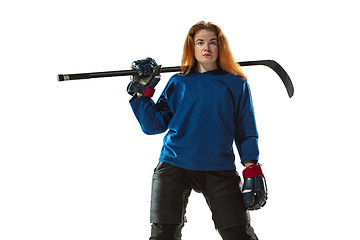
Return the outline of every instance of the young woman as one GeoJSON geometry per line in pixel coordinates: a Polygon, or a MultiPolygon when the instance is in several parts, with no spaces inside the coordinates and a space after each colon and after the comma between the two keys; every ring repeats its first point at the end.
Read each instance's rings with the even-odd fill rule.
{"type": "Polygon", "coordinates": [[[181,231],[186,221],[185,214],[189,196],[192,190],[203,194],[211,211],[215,227],[224,240],[252,240],[257,238],[251,226],[248,210],[258,209],[265,205],[267,192],[265,180],[258,162],[258,136],[249,86],[245,76],[240,67],[233,59],[227,40],[219,27],[214,24],[202,21],[191,27],[185,41],[181,67],[182,73],[172,76],[156,103],[151,99],[155,86],[160,78],[159,67],[152,58],[133,62],[133,68],[137,70],[141,77],[134,77],[128,87],[128,93],[134,96],[129,103],[145,134],[156,134],[168,131],[165,137],[158,164],[154,171],[152,186],[151,213],[152,230],[150,240],[181,240],[181,231]],[[233,144],[234,140],[244,168],[244,186],[240,187],[241,180],[236,170],[234,159],[233,144]]]}

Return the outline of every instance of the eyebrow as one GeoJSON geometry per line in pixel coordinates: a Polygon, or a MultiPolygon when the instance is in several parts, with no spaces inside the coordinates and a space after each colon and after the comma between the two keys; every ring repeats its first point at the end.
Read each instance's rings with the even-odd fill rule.
{"type": "MultiPolygon", "coordinates": [[[[210,41],[216,40],[217,42],[217,38],[214,38],[210,39],[210,41]]],[[[195,41],[205,41],[202,39],[198,39],[195,41]]]]}

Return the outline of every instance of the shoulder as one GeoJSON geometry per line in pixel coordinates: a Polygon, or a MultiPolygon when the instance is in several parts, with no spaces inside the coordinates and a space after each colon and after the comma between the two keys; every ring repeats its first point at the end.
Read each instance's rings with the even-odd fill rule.
{"type": "Polygon", "coordinates": [[[240,83],[246,83],[247,81],[248,80],[243,77],[232,73],[226,72],[226,77],[234,81],[236,81],[240,83]]]}
{"type": "Polygon", "coordinates": [[[186,75],[179,73],[172,75],[168,81],[163,91],[163,94],[167,97],[173,94],[174,92],[179,91],[181,90],[183,86],[185,81],[185,77],[186,75]]]}
{"type": "Polygon", "coordinates": [[[173,75],[169,78],[167,82],[166,87],[179,81],[180,79],[181,81],[181,76],[180,78],[179,74],[175,74],[173,75]]]}
{"type": "Polygon", "coordinates": [[[168,81],[168,85],[171,84],[175,84],[179,83],[183,84],[187,79],[192,78],[197,78],[195,77],[199,74],[196,73],[192,74],[193,73],[187,74],[181,73],[177,73],[173,75],[172,75],[168,81]]]}
{"type": "Polygon", "coordinates": [[[222,81],[228,88],[232,94],[235,99],[241,99],[244,95],[245,97],[249,91],[250,93],[250,88],[247,79],[243,77],[232,73],[226,72],[223,75],[219,76],[218,80],[222,81]]]}
{"type": "Polygon", "coordinates": [[[169,82],[180,81],[184,78],[188,76],[183,73],[175,73],[177,74],[172,75],[169,80],[169,82]]]}
{"type": "Polygon", "coordinates": [[[248,81],[244,77],[231,73],[227,72],[223,72],[225,73],[220,76],[224,82],[225,82],[231,87],[233,87],[237,89],[241,87],[246,86],[248,85],[248,81]]]}
{"type": "Polygon", "coordinates": [[[194,77],[200,74],[197,72],[191,72],[187,74],[180,72],[181,73],[177,73],[172,76],[172,78],[181,79],[192,77],[194,77]]]}

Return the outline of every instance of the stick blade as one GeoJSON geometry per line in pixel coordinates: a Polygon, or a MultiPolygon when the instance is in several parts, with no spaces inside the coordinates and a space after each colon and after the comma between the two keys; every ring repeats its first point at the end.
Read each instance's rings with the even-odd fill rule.
{"type": "Polygon", "coordinates": [[[256,61],[250,61],[240,62],[238,63],[242,66],[250,66],[261,65],[266,66],[270,68],[274,71],[275,71],[282,81],[285,86],[286,89],[289,97],[290,99],[294,94],[294,87],[292,82],[289,76],[282,66],[280,64],[273,60],[258,60],[256,61]]]}
{"type": "Polygon", "coordinates": [[[291,98],[294,94],[294,87],[292,82],[289,76],[282,66],[275,61],[273,60],[266,60],[267,62],[267,66],[274,70],[278,75],[284,84],[288,94],[289,98],[291,98]]]}

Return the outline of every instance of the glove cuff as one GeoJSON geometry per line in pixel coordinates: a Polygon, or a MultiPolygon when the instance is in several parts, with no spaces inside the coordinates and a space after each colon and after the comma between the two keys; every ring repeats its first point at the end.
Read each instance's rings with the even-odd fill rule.
{"type": "Polygon", "coordinates": [[[264,177],[264,175],[261,168],[261,165],[260,165],[256,164],[258,165],[253,165],[248,167],[243,170],[243,176],[244,178],[259,177],[264,177]]]}
{"type": "Polygon", "coordinates": [[[154,95],[155,89],[147,87],[146,87],[144,92],[143,95],[150,98],[154,95]]]}

